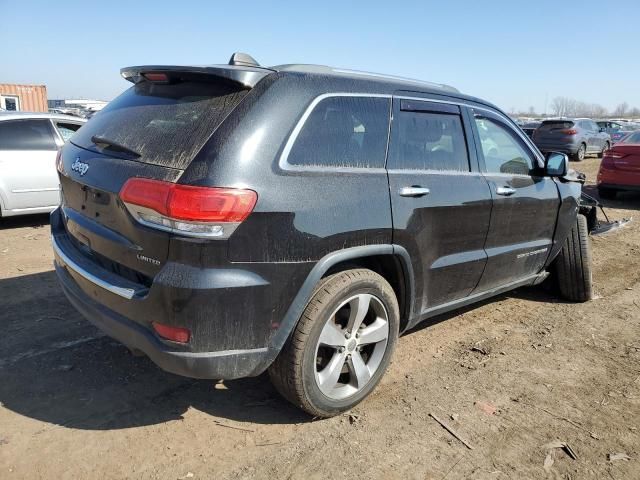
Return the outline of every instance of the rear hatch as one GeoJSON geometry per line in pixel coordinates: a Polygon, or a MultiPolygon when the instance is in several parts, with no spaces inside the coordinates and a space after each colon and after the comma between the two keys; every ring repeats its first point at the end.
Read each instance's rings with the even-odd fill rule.
{"type": "Polygon", "coordinates": [[[575,124],[573,121],[563,120],[554,120],[550,121],[545,121],[536,129],[534,137],[537,142],[557,144],[571,143],[572,136],[576,134],[575,124]]]}
{"type": "Polygon", "coordinates": [[[59,165],[63,202],[63,219],[72,242],[88,257],[105,268],[133,281],[148,285],[167,259],[170,233],[141,225],[132,217],[118,195],[126,181],[134,177],[176,182],[215,130],[244,97],[248,90],[246,86],[209,76],[184,74],[177,75],[175,70],[170,77],[156,76],[163,80],[155,83],[138,76],[136,84],[110,103],[75,134],[68,145],[63,148],[59,165]]]}

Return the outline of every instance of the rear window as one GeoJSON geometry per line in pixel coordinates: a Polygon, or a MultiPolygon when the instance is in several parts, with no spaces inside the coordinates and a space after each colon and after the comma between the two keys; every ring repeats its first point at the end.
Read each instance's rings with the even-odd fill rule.
{"type": "Polygon", "coordinates": [[[623,139],[620,141],[623,143],[636,144],[640,144],[640,131],[638,131],[628,135],[623,139]]]}
{"type": "Polygon", "coordinates": [[[457,115],[441,113],[400,111],[398,115],[397,122],[397,134],[390,150],[390,167],[394,169],[453,171],[465,172],[469,170],[469,165],[465,139],[461,117],[457,115]]]}
{"type": "Polygon", "coordinates": [[[71,138],[71,142],[83,148],[96,149],[92,138],[96,137],[122,147],[140,156],[137,161],[181,169],[186,168],[213,132],[242,99],[247,91],[235,89],[224,84],[187,81],[175,84],[166,85],[143,82],[133,86],[111,102],[97,114],[71,138]]]}
{"type": "Polygon", "coordinates": [[[543,121],[539,128],[542,130],[566,129],[568,129],[574,126],[574,121],[543,121]]]}

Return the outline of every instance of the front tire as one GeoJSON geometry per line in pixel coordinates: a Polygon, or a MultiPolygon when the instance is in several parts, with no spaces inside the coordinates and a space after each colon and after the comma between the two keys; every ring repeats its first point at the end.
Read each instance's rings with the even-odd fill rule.
{"type": "Polygon", "coordinates": [[[332,275],[321,281],[306,308],[293,334],[269,370],[271,381],[282,396],[314,417],[331,417],[350,409],[368,396],[378,383],[386,370],[397,342],[399,327],[399,314],[398,303],[393,289],[383,277],[368,269],[352,269],[332,275]]]}
{"type": "Polygon", "coordinates": [[[576,221],[569,234],[562,249],[555,261],[555,271],[557,283],[560,293],[565,299],[575,302],[585,302],[592,299],[592,290],[591,247],[588,232],[587,218],[579,214],[576,221]]]}

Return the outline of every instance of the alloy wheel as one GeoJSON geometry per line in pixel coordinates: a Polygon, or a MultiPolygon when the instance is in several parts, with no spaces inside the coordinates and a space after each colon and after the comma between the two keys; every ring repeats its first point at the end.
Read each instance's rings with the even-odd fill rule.
{"type": "Polygon", "coordinates": [[[324,395],[334,400],[340,400],[354,395],[367,385],[378,369],[383,359],[389,338],[389,317],[381,300],[371,294],[361,293],[346,299],[328,318],[320,334],[315,350],[315,378],[317,386],[324,395]]]}

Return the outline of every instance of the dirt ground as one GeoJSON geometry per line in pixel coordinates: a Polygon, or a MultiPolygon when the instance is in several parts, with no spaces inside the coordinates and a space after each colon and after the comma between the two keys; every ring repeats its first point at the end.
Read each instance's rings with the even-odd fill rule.
{"type": "MultiPolygon", "coordinates": [[[[393,364],[374,394],[350,414],[327,420],[313,421],[279,398],[265,376],[223,383],[186,379],[162,372],[147,359],[132,357],[124,347],[106,337],[77,314],[63,296],[55,280],[46,216],[0,220],[0,351],[0,478],[107,478],[166,479],[313,478],[492,479],[555,478],[640,479],[640,220],[609,235],[593,238],[596,299],[586,304],[568,304],[539,288],[522,289],[437,319],[400,339],[393,364]],[[434,420],[430,413],[446,423],[474,448],[470,450],[434,420]],[[550,442],[564,441],[570,448],[554,448],[550,442]]],[[[606,203],[609,215],[616,219],[640,215],[640,195],[627,195],[606,203]]],[[[594,158],[573,166],[594,180],[599,161],[594,158]]]]}

